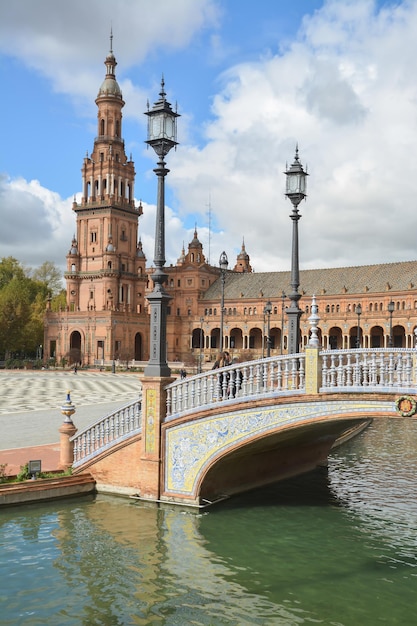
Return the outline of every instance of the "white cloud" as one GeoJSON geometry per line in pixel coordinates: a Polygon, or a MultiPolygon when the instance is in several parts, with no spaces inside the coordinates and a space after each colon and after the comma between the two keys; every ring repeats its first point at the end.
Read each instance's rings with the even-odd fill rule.
{"type": "Polygon", "coordinates": [[[300,143],[300,158],[304,165],[308,162],[310,172],[307,202],[300,207],[303,217],[300,223],[300,258],[303,267],[372,263],[416,257],[415,230],[413,146],[417,139],[417,85],[410,78],[411,66],[403,54],[411,61],[417,55],[417,2],[388,6],[379,14],[375,13],[373,2],[338,2],[329,2],[306,21],[299,40],[281,55],[273,55],[256,63],[239,65],[229,70],[223,90],[215,98],[213,108],[215,118],[207,127],[207,145],[198,152],[194,146],[180,146],[172,177],[183,211],[202,211],[210,189],[218,225],[227,232],[230,247],[237,253],[243,235],[254,267],[259,271],[270,269],[271,259],[275,268],[288,269],[291,246],[290,204],[284,200],[285,162],[292,161],[296,141],[300,143]]]}
{"type": "MultiPolygon", "coordinates": [[[[191,220],[197,220],[199,237],[208,253],[207,209],[210,201],[212,222],[210,257],[214,263],[225,248],[231,266],[244,238],[253,267],[258,271],[289,268],[291,249],[291,204],[284,198],[285,162],[292,162],[297,141],[301,160],[309,169],[307,202],[300,205],[300,267],[337,266],[416,258],[414,194],[415,181],[413,149],[417,142],[417,86],[411,71],[417,54],[417,2],[409,1],[384,6],[379,12],[372,0],[328,0],[323,7],[304,19],[297,38],[283,49],[277,40],[275,48],[259,55],[258,60],[231,67],[219,77],[219,89],[212,99],[211,117],[201,124],[206,141],[200,148],[193,144],[193,112],[183,111],[179,122],[182,145],[168,156],[168,186],[175,191],[174,210],[167,207],[167,261],[175,263],[185,239],[185,247],[192,238],[191,220]]],[[[160,46],[184,49],[194,35],[220,18],[212,0],[182,0],[174,3],[119,0],[116,19],[111,0],[93,0],[59,4],[54,0],[15,0],[0,8],[0,48],[47,74],[56,89],[88,102],[91,109],[103,74],[103,40],[112,21],[117,44],[118,76],[126,102],[126,114],[142,118],[146,96],[140,83],[126,73],[129,65],[141,64],[160,46]],[[154,9],[160,3],[164,11],[154,9]]],[[[19,206],[26,222],[18,242],[8,248],[19,259],[30,241],[40,253],[41,226],[45,227],[57,258],[64,258],[76,223],[69,202],[29,183],[3,182],[2,190],[7,190],[9,206],[19,206]],[[39,219],[25,233],[26,223],[35,214],[39,219]]],[[[144,215],[139,224],[148,263],[153,258],[154,205],[144,203],[144,215]]],[[[214,31],[212,38],[212,57],[223,58],[229,42],[214,31]]],[[[6,231],[16,233],[17,214],[13,214],[6,231]]],[[[133,141],[126,135],[127,146],[133,141]]]]}
{"type": "Polygon", "coordinates": [[[65,268],[65,256],[70,247],[72,237],[75,227],[74,217],[71,209],[72,199],[62,200],[58,194],[44,188],[35,180],[28,182],[21,178],[12,180],[3,175],[0,179],[0,211],[2,227],[0,231],[0,244],[2,257],[12,256],[24,264],[36,267],[47,260],[52,260],[63,272],[65,268]]]}

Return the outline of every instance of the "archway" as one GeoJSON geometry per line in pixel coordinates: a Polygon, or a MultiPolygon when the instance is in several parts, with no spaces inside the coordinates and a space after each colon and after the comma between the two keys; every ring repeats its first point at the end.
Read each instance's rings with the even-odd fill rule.
{"type": "Polygon", "coordinates": [[[200,328],[194,328],[192,332],[192,346],[191,346],[193,349],[198,348],[203,348],[204,346],[204,331],[200,328]]]}
{"type": "Polygon", "coordinates": [[[80,363],[80,365],[82,361],[81,340],[82,342],[80,331],[73,331],[70,336],[70,347],[68,355],[69,359],[69,363],[80,363]]]}
{"type": "Polygon", "coordinates": [[[343,341],[342,332],[340,328],[336,327],[331,327],[328,333],[328,349],[334,350],[335,349],[343,349],[343,341]]]}
{"type": "Polygon", "coordinates": [[[142,361],[143,359],[143,352],[142,337],[141,333],[136,333],[135,338],[134,353],[134,357],[135,361],[142,361]]]}
{"type": "Polygon", "coordinates": [[[397,348],[401,348],[406,346],[405,339],[405,331],[404,327],[400,325],[395,325],[392,330],[393,338],[393,347],[397,348]]]}
{"type": "Polygon", "coordinates": [[[373,348],[383,348],[384,346],[384,331],[382,327],[380,326],[375,326],[371,328],[370,335],[370,347],[373,348]]]}
{"type": "Polygon", "coordinates": [[[262,343],[263,339],[262,332],[259,328],[254,328],[250,330],[249,337],[249,348],[251,349],[255,349],[261,351],[262,349],[262,343]]]}
{"type": "Polygon", "coordinates": [[[230,332],[230,344],[229,346],[231,350],[241,350],[243,347],[243,337],[242,330],[239,328],[232,328],[230,332]]]}

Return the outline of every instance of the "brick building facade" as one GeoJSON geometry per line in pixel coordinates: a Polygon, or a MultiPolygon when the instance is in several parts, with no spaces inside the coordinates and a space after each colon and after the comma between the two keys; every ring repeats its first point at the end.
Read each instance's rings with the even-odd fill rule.
{"type": "MultiPolygon", "coordinates": [[[[45,311],[45,359],[79,361],[86,365],[108,364],[116,360],[142,362],[149,360],[149,313],[146,295],[152,290],[151,277],[138,233],[138,220],[143,208],[134,201],[135,170],[133,161],[125,155],[122,127],[123,97],[115,76],[116,60],[111,49],[105,61],[106,74],[97,96],[97,135],[91,155],[84,158],[82,169],[82,198],[72,206],[76,219],[76,232],[67,255],[66,288],[68,305],[61,312],[45,311]]],[[[391,343],[397,347],[413,347],[417,310],[417,260],[377,265],[300,271],[300,308],[305,312],[301,319],[301,348],[307,343],[309,332],[308,319],[312,296],[316,296],[320,316],[319,335],[324,348],[353,348],[358,340],[363,347],[386,347],[391,343]],[[390,313],[387,306],[391,302],[394,310],[390,313]]],[[[208,264],[196,229],[187,251],[183,248],[176,264],[165,268],[167,276],[166,290],[171,297],[167,321],[167,360],[184,362],[196,366],[210,363],[216,358],[220,344],[220,316],[222,284],[219,267],[208,264]]],[[[287,352],[287,321],[285,309],[289,302],[285,294],[290,292],[290,272],[254,273],[244,243],[233,268],[226,272],[224,287],[224,346],[237,358],[264,357],[269,326],[271,355],[287,352]],[[267,300],[273,305],[270,315],[263,313],[267,300]]]]}

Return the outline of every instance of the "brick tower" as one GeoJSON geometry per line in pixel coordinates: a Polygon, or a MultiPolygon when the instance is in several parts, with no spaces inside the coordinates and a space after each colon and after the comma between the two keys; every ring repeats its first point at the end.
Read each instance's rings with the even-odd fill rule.
{"type": "Polygon", "coordinates": [[[76,232],[67,255],[66,287],[67,295],[67,310],[56,314],[49,311],[46,317],[46,337],[45,346],[48,356],[91,364],[118,359],[124,361],[132,359],[143,360],[148,357],[148,316],[145,311],[146,261],[138,235],[138,219],[142,212],[141,204],[135,207],[134,194],[135,169],[132,159],[126,157],[122,135],[122,109],[125,103],[115,73],[117,63],[113,53],[111,36],[109,53],[105,60],[106,74],[95,101],[98,107],[97,132],[92,153],[85,156],[82,168],[82,195],[80,204],[74,200],[72,208],[76,215],[76,232]]]}

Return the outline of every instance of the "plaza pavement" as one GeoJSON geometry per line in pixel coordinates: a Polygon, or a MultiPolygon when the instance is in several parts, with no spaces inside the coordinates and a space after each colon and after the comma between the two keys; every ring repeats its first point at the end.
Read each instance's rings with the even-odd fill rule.
{"type": "Polygon", "coordinates": [[[140,381],[138,373],[115,373],[78,370],[76,375],[72,371],[44,370],[40,371],[0,370],[0,465],[6,464],[5,474],[14,475],[30,460],[42,460],[42,471],[52,471],[57,469],[59,461],[59,429],[65,417],[61,414],[61,406],[65,403],[68,390],[76,410],[72,418],[76,427],[81,430],[118,408],[136,399],[140,391],[140,381]]]}

